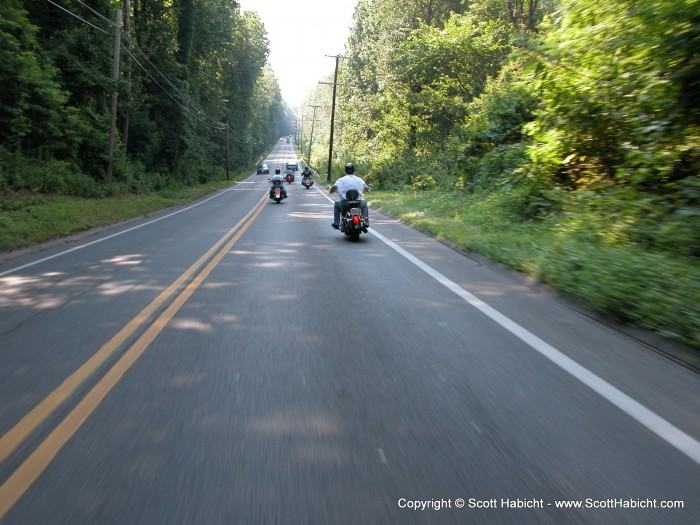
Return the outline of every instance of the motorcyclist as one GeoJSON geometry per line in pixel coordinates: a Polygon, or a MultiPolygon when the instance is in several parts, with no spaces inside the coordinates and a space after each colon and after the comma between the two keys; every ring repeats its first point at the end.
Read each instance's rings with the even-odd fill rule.
{"type": "Polygon", "coordinates": [[[285,179],[282,177],[280,168],[276,168],[275,173],[270,180],[271,184],[269,194],[270,198],[273,198],[275,188],[278,187],[281,189],[281,193],[283,198],[287,198],[287,192],[283,184],[285,179]]]}
{"type": "MultiPolygon", "coordinates": [[[[331,226],[335,229],[339,229],[340,215],[342,210],[347,202],[346,195],[348,190],[356,189],[361,197],[369,188],[363,179],[354,175],[355,169],[353,163],[347,163],[345,167],[345,175],[337,180],[330,190],[330,194],[337,193],[341,197],[334,202],[334,221],[331,226]]],[[[361,209],[366,225],[368,222],[368,208],[366,199],[361,199],[361,209]]]]}
{"type": "Polygon", "coordinates": [[[302,184],[304,184],[304,181],[308,179],[309,180],[313,179],[312,178],[312,173],[310,169],[307,165],[302,173],[302,184]]]}

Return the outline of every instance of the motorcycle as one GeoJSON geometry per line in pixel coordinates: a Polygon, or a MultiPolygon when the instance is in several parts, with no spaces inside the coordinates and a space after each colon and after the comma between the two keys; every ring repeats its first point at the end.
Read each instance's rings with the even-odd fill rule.
{"type": "Polygon", "coordinates": [[[359,237],[362,232],[367,233],[369,226],[369,217],[365,217],[362,213],[362,205],[361,196],[357,190],[352,189],[347,191],[346,196],[346,202],[341,211],[339,228],[342,233],[351,237],[352,241],[358,241],[359,237]]]}
{"type": "Polygon", "coordinates": [[[293,173],[287,173],[285,177],[286,182],[290,184],[294,183],[295,179],[295,177],[293,173]]]}
{"type": "Polygon", "coordinates": [[[286,190],[282,187],[280,182],[274,180],[273,185],[270,189],[269,194],[269,198],[274,200],[278,205],[283,199],[287,198],[286,190]],[[275,181],[278,184],[274,184],[275,181]]]}
{"type": "Polygon", "coordinates": [[[308,177],[303,177],[301,181],[302,185],[308,190],[314,183],[310,176],[308,177]]]}

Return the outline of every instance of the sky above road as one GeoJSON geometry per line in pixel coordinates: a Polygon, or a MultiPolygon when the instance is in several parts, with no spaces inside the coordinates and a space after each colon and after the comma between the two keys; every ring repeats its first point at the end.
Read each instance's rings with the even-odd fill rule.
{"type": "Polygon", "coordinates": [[[270,44],[270,52],[269,61],[278,79],[283,98],[292,108],[296,108],[303,103],[306,94],[317,86],[319,80],[334,71],[335,60],[324,55],[333,55],[342,54],[348,37],[354,11],[358,0],[237,0],[243,11],[256,11],[264,23],[270,44]]]}

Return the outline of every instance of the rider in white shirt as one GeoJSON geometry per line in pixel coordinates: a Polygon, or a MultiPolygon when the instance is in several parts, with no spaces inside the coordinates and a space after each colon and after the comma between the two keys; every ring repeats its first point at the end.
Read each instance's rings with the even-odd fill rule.
{"type": "Polygon", "coordinates": [[[275,173],[270,180],[271,186],[269,192],[270,197],[272,198],[273,192],[275,187],[280,187],[283,198],[287,198],[287,192],[283,184],[285,179],[281,176],[281,172],[280,168],[276,168],[275,173]]]}
{"type": "MultiPolygon", "coordinates": [[[[349,190],[353,189],[357,190],[360,197],[369,188],[363,179],[354,175],[355,167],[351,162],[345,165],[345,175],[336,181],[334,185],[330,190],[331,194],[337,192],[341,198],[334,202],[334,221],[331,226],[338,230],[340,219],[340,214],[343,207],[347,201],[346,195],[349,190]]],[[[361,199],[361,207],[363,216],[368,219],[368,207],[365,199],[361,199]]]]}

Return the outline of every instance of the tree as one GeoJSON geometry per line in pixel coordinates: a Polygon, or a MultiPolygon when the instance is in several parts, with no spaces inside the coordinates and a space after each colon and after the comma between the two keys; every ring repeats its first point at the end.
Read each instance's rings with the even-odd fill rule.
{"type": "Polygon", "coordinates": [[[416,147],[417,142],[422,143],[424,152],[433,151],[446,141],[456,123],[461,122],[466,115],[467,104],[482,93],[488,78],[497,74],[510,51],[509,30],[499,21],[481,21],[470,15],[453,15],[442,29],[425,26],[412,32],[410,37],[401,45],[392,64],[398,83],[407,86],[406,100],[412,108],[412,126],[418,136],[413,136],[412,147],[416,147]]]}
{"type": "Polygon", "coordinates": [[[698,43],[698,32],[693,27],[700,5],[697,0],[656,0],[650,4],[619,0],[604,5],[565,0],[561,15],[547,26],[542,40],[536,77],[542,95],[543,107],[531,128],[537,146],[532,150],[533,164],[541,174],[550,175],[572,187],[603,179],[631,182],[649,189],[658,188],[670,181],[697,173],[699,162],[698,105],[693,96],[697,89],[697,72],[687,66],[698,60],[691,48],[698,43]]]}
{"type": "Polygon", "coordinates": [[[58,72],[42,54],[37,38],[38,28],[30,23],[26,11],[22,8],[20,0],[9,0],[0,4],[0,82],[4,88],[0,92],[0,151],[19,152],[48,155],[59,148],[58,144],[63,137],[62,117],[65,113],[60,110],[66,103],[68,96],[61,88],[56,79],[58,72]]]}

